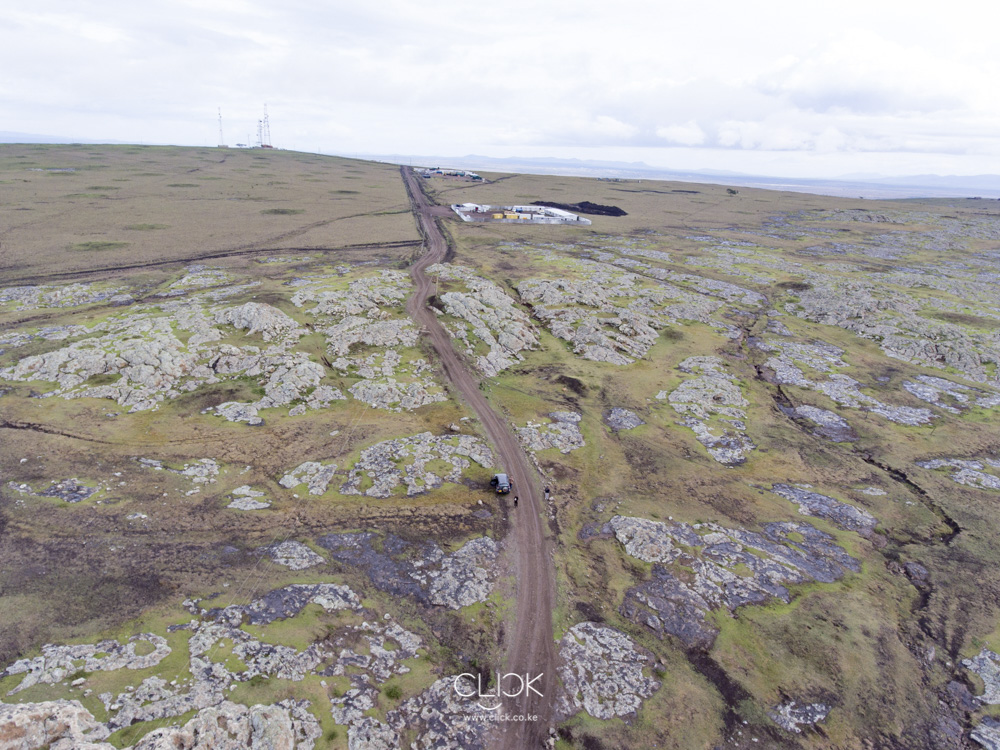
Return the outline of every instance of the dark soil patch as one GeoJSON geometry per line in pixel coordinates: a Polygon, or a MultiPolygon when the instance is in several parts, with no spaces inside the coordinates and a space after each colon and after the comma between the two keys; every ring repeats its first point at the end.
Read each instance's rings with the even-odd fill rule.
{"type": "Polygon", "coordinates": [[[618,217],[627,215],[627,212],[616,206],[604,205],[593,203],[589,201],[584,201],[574,204],[564,204],[546,201],[534,201],[532,205],[555,208],[578,213],[593,215],[611,216],[618,217]]]}

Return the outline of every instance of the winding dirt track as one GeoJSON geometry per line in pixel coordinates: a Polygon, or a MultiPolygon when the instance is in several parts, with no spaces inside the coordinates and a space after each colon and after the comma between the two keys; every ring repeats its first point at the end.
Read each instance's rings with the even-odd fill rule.
{"type": "MultiPolygon", "coordinates": [[[[557,684],[555,671],[556,661],[552,623],[554,584],[550,545],[546,536],[538,473],[532,468],[519,442],[504,419],[493,410],[479,389],[482,376],[470,371],[451,343],[451,339],[426,303],[432,282],[425,273],[427,266],[444,260],[448,245],[434,218],[442,210],[429,202],[413,170],[401,166],[401,173],[422,232],[426,239],[426,251],[409,269],[417,289],[407,304],[407,311],[414,321],[426,331],[447,378],[477,415],[498,454],[501,464],[514,482],[514,494],[519,495],[519,508],[510,512],[515,543],[516,617],[513,632],[508,632],[506,673],[544,675],[533,684],[543,695],[529,694],[507,699],[498,713],[539,717],[534,721],[503,722],[498,727],[498,746],[508,750],[522,750],[542,747],[548,736],[557,684]]],[[[503,684],[509,690],[515,690],[517,682],[512,679],[503,684]]]]}

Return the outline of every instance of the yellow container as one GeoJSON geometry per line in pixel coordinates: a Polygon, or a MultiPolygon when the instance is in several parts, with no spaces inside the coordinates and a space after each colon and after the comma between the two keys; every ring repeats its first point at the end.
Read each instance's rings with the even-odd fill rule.
{"type": "Polygon", "coordinates": [[[493,219],[501,219],[503,218],[503,214],[501,213],[494,213],[492,216],[493,219]]]}

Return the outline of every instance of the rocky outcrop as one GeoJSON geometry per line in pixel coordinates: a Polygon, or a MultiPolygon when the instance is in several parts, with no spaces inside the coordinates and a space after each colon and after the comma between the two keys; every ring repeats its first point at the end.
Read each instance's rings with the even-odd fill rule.
{"type": "Polygon", "coordinates": [[[610,428],[616,432],[626,430],[634,429],[646,423],[636,413],[630,410],[618,407],[605,411],[603,417],[604,421],[610,428]]]}
{"type": "Polygon", "coordinates": [[[288,489],[292,489],[301,484],[306,484],[310,495],[321,495],[325,493],[337,469],[336,463],[326,465],[313,461],[306,461],[280,478],[279,484],[288,489]]]}
{"type": "Polygon", "coordinates": [[[984,693],[978,697],[981,702],[990,705],[1000,705],[1000,655],[985,647],[976,656],[962,661],[963,665],[978,676],[984,682],[984,693]]]}
{"type": "Polygon", "coordinates": [[[903,381],[903,388],[918,398],[953,414],[961,414],[973,405],[985,408],[993,408],[1000,405],[1000,394],[970,387],[937,377],[921,375],[912,380],[903,381]]]}
{"type": "Polygon", "coordinates": [[[390,497],[397,486],[405,483],[409,497],[440,486],[445,482],[460,482],[463,471],[471,466],[470,459],[486,469],[492,467],[494,460],[491,450],[480,438],[466,435],[449,435],[435,436],[428,432],[413,436],[380,442],[363,450],[358,460],[350,470],[346,481],[340,488],[341,494],[385,498],[390,497]],[[427,464],[439,460],[451,464],[452,470],[442,477],[427,469],[427,464]],[[362,491],[362,482],[368,477],[373,485],[362,491]]]}
{"type": "Polygon", "coordinates": [[[333,560],[363,569],[376,587],[396,596],[408,596],[422,603],[457,609],[487,599],[492,590],[497,573],[498,546],[490,537],[473,538],[452,554],[446,554],[434,541],[416,545],[391,534],[381,538],[370,532],[325,535],[318,540],[319,545],[330,551],[333,560]],[[381,550],[374,548],[380,542],[381,550]]]}
{"type": "Polygon", "coordinates": [[[843,350],[824,342],[800,343],[785,341],[757,341],[754,346],[765,351],[780,352],[777,356],[770,357],[764,364],[774,372],[774,381],[781,385],[792,385],[822,393],[840,405],[877,414],[897,423],[912,426],[926,424],[932,421],[934,415],[927,408],[887,405],[870,395],[861,391],[861,383],[836,369],[848,367],[842,358],[843,350]],[[826,375],[825,380],[807,376],[802,367],[826,375]]]}
{"type": "Polygon", "coordinates": [[[110,734],[79,701],[58,700],[38,703],[0,704],[0,747],[4,750],[75,750],[86,747],[95,750],[111,750],[113,746],[99,742],[110,734]]]}
{"type": "Polygon", "coordinates": [[[248,485],[244,485],[233,490],[230,503],[225,507],[232,509],[241,510],[260,510],[268,508],[272,505],[269,500],[260,498],[265,498],[265,493],[259,490],[255,490],[248,485]]]}
{"type": "Polygon", "coordinates": [[[992,490],[1000,490],[1000,458],[986,456],[980,459],[963,459],[957,458],[917,461],[916,465],[928,470],[951,469],[950,478],[956,483],[979,489],[992,490]]]}
{"type": "Polygon", "coordinates": [[[736,379],[725,372],[725,365],[719,357],[698,357],[687,358],[677,367],[681,372],[695,376],[686,380],[666,398],[676,412],[685,417],[680,423],[693,431],[698,440],[715,460],[729,466],[735,466],[745,462],[747,455],[757,446],[745,435],[746,425],[744,408],[750,404],[744,397],[736,379]]]}
{"type": "Polygon", "coordinates": [[[295,541],[285,541],[263,547],[257,550],[266,555],[274,562],[294,570],[301,570],[325,563],[325,559],[303,543],[295,541]]]}
{"type": "Polygon", "coordinates": [[[769,717],[784,730],[800,734],[803,726],[811,727],[825,720],[830,710],[830,706],[822,703],[802,704],[792,701],[774,707],[767,712],[769,717]]]}
{"type": "Polygon", "coordinates": [[[846,420],[835,413],[831,411],[810,405],[804,404],[784,411],[792,416],[806,420],[815,425],[814,433],[833,442],[850,442],[856,440],[857,436],[846,420]]]}
{"type": "Polygon", "coordinates": [[[798,505],[800,513],[827,519],[843,529],[856,532],[865,537],[870,537],[878,522],[871,514],[864,510],[812,491],[807,486],[782,484],[774,484],[771,491],[798,505]]]}
{"type": "Polygon", "coordinates": [[[134,750],[175,750],[179,748],[223,750],[291,750],[298,748],[311,750],[322,733],[317,720],[306,711],[294,713],[283,704],[247,706],[226,701],[216,706],[205,708],[181,727],[155,729],[134,746],[134,750]]]}
{"type": "Polygon", "coordinates": [[[239,306],[224,309],[217,313],[214,318],[216,323],[232,325],[236,328],[246,330],[249,335],[259,334],[266,341],[297,338],[305,334],[305,329],[300,327],[296,321],[275,307],[261,303],[249,302],[239,306]]]}
{"type": "Polygon", "coordinates": [[[990,717],[984,717],[980,723],[971,731],[970,738],[987,750],[1000,750],[1000,720],[990,717]]]}
{"type": "Polygon", "coordinates": [[[69,675],[81,670],[89,672],[125,669],[138,670],[155,666],[172,652],[165,639],[153,633],[145,633],[131,637],[125,644],[108,639],[95,644],[63,646],[49,644],[42,647],[40,656],[16,661],[0,673],[0,677],[24,674],[19,684],[7,693],[11,695],[37,684],[54,684],[62,681],[69,675]],[[136,653],[136,647],[141,641],[152,645],[151,653],[140,655],[136,653]]]}
{"type": "Polygon", "coordinates": [[[539,451],[554,448],[565,454],[585,446],[584,438],[578,426],[582,419],[582,415],[572,412],[553,412],[549,414],[551,421],[547,423],[528,422],[525,427],[515,427],[515,431],[525,448],[534,451],[539,451]]]}
{"type": "Polygon", "coordinates": [[[457,339],[463,342],[466,352],[484,375],[491,377],[523,360],[522,351],[538,348],[538,333],[527,314],[517,307],[513,299],[494,283],[483,278],[470,269],[463,266],[436,263],[427,269],[427,273],[447,280],[459,282],[468,290],[464,292],[450,291],[441,294],[440,299],[447,314],[463,322],[449,326],[457,339]],[[487,354],[476,355],[476,339],[488,349],[487,354]]]}
{"type": "Polygon", "coordinates": [[[630,555],[653,564],[651,578],[628,590],[621,608],[623,616],[658,633],[675,636],[687,646],[708,649],[714,641],[717,630],[705,617],[710,611],[722,608],[732,611],[747,604],[760,604],[774,598],[787,602],[792,598],[787,586],[812,581],[831,583],[847,573],[860,571],[860,564],[834,543],[832,537],[805,523],[766,523],[759,533],[712,524],[665,523],[616,515],[607,525],[630,555]]]}
{"type": "Polygon", "coordinates": [[[653,661],[649,655],[641,651],[628,636],[609,626],[592,622],[582,622],[571,627],[560,641],[560,675],[564,689],[558,700],[557,709],[561,717],[568,718],[583,709],[594,718],[603,720],[633,716],[639,709],[643,700],[651,695],[660,687],[660,683],[644,673],[652,667],[653,661]]]}

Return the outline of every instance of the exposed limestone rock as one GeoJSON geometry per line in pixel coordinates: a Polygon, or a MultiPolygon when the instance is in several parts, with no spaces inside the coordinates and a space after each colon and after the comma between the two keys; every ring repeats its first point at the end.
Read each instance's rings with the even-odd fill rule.
{"type": "Polygon", "coordinates": [[[628,590],[621,608],[623,616],[660,634],[674,635],[689,647],[709,649],[718,631],[705,618],[709,611],[723,607],[731,611],[746,604],[760,604],[774,597],[788,603],[791,597],[786,585],[814,581],[831,583],[850,571],[859,572],[860,564],[832,541],[832,537],[805,523],[766,523],[760,533],[727,528],[714,524],[664,523],[615,515],[607,525],[631,555],[654,564],[651,579],[628,590]],[[802,538],[799,542],[790,540],[792,534],[802,538]]]}
{"type": "Polygon", "coordinates": [[[608,626],[592,622],[581,622],[570,628],[560,642],[560,655],[562,662],[559,672],[565,690],[558,701],[558,712],[567,718],[582,709],[598,720],[635,715],[643,701],[660,687],[660,683],[643,672],[652,666],[652,658],[638,650],[632,640],[625,634],[608,626]]]}
{"type": "Polygon", "coordinates": [[[860,384],[851,378],[841,374],[833,374],[827,381],[815,384],[815,389],[825,394],[838,403],[849,408],[863,409],[882,416],[889,420],[900,424],[912,426],[931,423],[933,416],[929,409],[901,406],[894,406],[883,404],[873,397],[863,393],[859,389],[860,384]]]}
{"type": "Polygon", "coordinates": [[[415,569],[410,575],[424,584],[428,584],[430,603],[455,609],[475,603],[485,601],[491,592],[495,575],[495,565],[499,552],[496,544],[490,537],[479,537],[468,542],[455,552],[442,559],[438,570],[427,570],[415,569]]]}
{"type": "Polygon", "coordinates": [[[631,430],[646,423],[634,412],[623,408],[615,407],[605,412],[604,417],[605,423],[615,431],[631,430]]]}
{"type": "Polygon", "coordinates": [[[784,729],[796,733],[801,733],[801,726],[812,726],[824,720],[830,711],[830,706],[822,703],[804,704],[799,704],[794,700],[775,707],[768,711],[768,716],[784,729]]]}
{"type": "Polygon", "coordinates": [[[445,292],[440,298],[448,314],[465,322],[454,327],[455,336],[465,344],[467,354],[474,357],[477,368],[487,376],[491,377],[524,359],[520,352],[538,348],[538,334],[530,319],[499,286],[477,275],[470,269],[459,265],[435,264],[428,268],[427,272],[449,280],[462,282],[470,292],[445,292]],[[470,339],[470,333],[490,349],[486,355],[475,356],[475,342],[470,339]]]}
{"type": "Polygon", "coordinates": [[[552,421],[548,423],[537,423],[529,421],[525,427],[515,428],[516,433],[525,447],[530,450],[537,451],[555,448],[564,454],[585,446],[585,442],[577,424],[583,419],[580,414],[569,412],[552,412],[549,416],[552,421]]]}
{"type": "Polygon", "coordinates": [[[295,541],[285,541],[280,543],[269,545],[259,550],[267,555],[277,564],[285,566],[293,570],[301,570],[325,563],[324,558],[302,543],[295,541]]]}
{"type": "Polygon", "coordinates": [[[310,303],[315,303],[310,311],[316,315],[344,316],[351,315],[366,315],[376,317],[383,312],[382,308],[401,306],[409,292],[411,287],[411,281],[405,272],[390,270],[382,270],[376,275],[359,278],[348,283],[346,290],[327,290],[301,289],[292,298],[292,302],[298,307],[304,307],[310,303]]]}
{"type": "Polygon", "coordinates": [[[944,469],[948,468],[954,469],[949,477],[956,483],[980,489],[995,490],[1000,490],[1000,459],[992,457],[984,457],[980,459],[935,459],[915,462],[919,467],[931,470],[944,469]]]}
{"type": "Polygon", "coordinates": [[[434,436],[429,431],[410,437],[384,441],[363,450],[357,462],[350,471],[347,480],[340,488],[341,494],[363,494],[370,497],[388,498],[399,484],[405,483],[410,496],[438,487],[445,481],[460,483],[463,470],[469,467],[471,460],[486,468],[492,467],[494,459],[491,450],[482,440],[473,436],[463,435],[434,436]],[[451,464],[452,470],[443,478],[425,468],[433,460],[442,460],[451,464]],[[373,479],[373,485],[366,490],[360,490],[365,476],[373,479]]]}
{"type": "Polygon", "coordinates": [[[244,329],[250,334],[260,334],[265,341],[291,338],[295,339],[307,333],[295,320],[273,306],[261,303],[249,302],[240,306],[227,308],[215,314],[215,323],[228,324],[240,329],[244,329]]]}
{"type": "MultiPolygon", "coordinates": [[[[923,303],[914,297],[868,280],[834,278],[815,274],[810,288],[801,294],[798,302],[789,303],[784,307],[788,312],[819,323],[837,326],[878,342],[888,356],[916,364],[942,369],[950,366],[972,381],[998,383],[996,376],[990,374],[989,367],[1000,362],[1000,348],[994,338],[983,333],[970,332],[961,325],[934,320],[919,314],[923,303]]],[[[931,279],[927,277],[919,280],[925,286],[931,279]]],[[[960,297],[968,294],[970,290],[959,290],[960,297]]],[[[983,290],[976,289],[984,299],[983,290]]],[[[904,279],[894,278],[897,283],[904,279]]]]}
{"type": "Polygon", "coordinates": [[[826,496],[795,485],[775,484],[772,489],[773,492],[798,505],[800,513],[824,518],[847,530],[854,531],[865,537],[870,537],[878,521],[869,512],[826,496]]]}
{"type": "Polygon", "coordinates": [[[280,486],[291,489],[305,482],[310,495],[321,495],[325,493],[337,469],[337,464],[324,465],[314,461],[306,461],[286,474],[279,481],[280,486]]]}
{"type": "Polygon", "coordinates": [[[105,288],[99,283],[86,284],[74,283],[61,286],[23,286],[0,289],[0,305],[11,302],[18,304],[16,310],[27,310],[43,308],[52,308],[73,307],[110,301],[121,293],[121,288],[105,288]]]}
{"type": "Polygon", "coordinates": [[[226,507],[239,510],[260,510],[270,507],[271,504],[269,500],[263,500],[257,499],[265,496],[264,492],[252,489],[248,484],[232,490],[233,499],[226,507]]]}
{"type": "Polygon", "coordinates": [[[367,403],[373,407],[396,412],[415,409],[428,404],[448,400],[443,391],[429,380],[398,383],[393,380],[382,382],[363,380],[350,387],[349,391],[357,400],[367,403]]]}
{"type": "Polygon", "coordinates": [[[179,748],[212,748],[216,750],[291,750],[302,747],[311,750],[322,733],[317,720],[307,712],[302,712],[299,718],[293,717],[289,709],[281,705],[255,705],[250,707],[226,701],[216,706],[203,709],[182,727],[155,729],[134,746],[134,750],[175,750],[179,748]]]}
{"type": "Polygon", "coordinates": [[[496,563],[499,553],[496,543],[486,536],[472,539],[451,555],[447,554],[435,543],[429,542],[417,546],[388,533],[382,541],[381,552],[372,546],[377,536],[370,532],[325,535],[318,540],[319,544],[330,551],[334,560],[362,568],[377,588],[397,596],[409,596],[420,602],[457,609],[488,598],[497,574],[496,563]]]}
{"type": "Polygon", "coordinates": [[[107,640],[94,644],[63,646],[49,644],[42,647],[40,656],[17,661],[0,673],[0,677],[19,674],[25,675],[17,686],[7,693],[11,695],[39,683],[54,684],[63,681],[67,676],[82,669],[88,672],[117,670],[125,668],[135,670],[153,667],[165,658],[172,651],[163,637],[150,633],[144,633],[132,637],[124,645],[117,641],[107,640]],[[149,642],[153,647],[153,651],[145,655],[136,655],[135,649],[138,642],[149,642]],[[83,662],[79,666],[73,662],[83,662]]]}
{"type": "Polygon", "coordinates": [[[445,677],[436,681],[426,690],[418,695],[403,702],[398,709],[387,712],[386,723],[398,732],[416,729],[417,735],[413,748],[452,748],[464,750],[485,750],[488,733],[494,728],[487,718],[491,713],[479,706],[475,698],[462,698],[455,689],[456,678],[465,685],[461,691],[466,694],[475,693],[476,687],[465,677],[445,677]]]}
{"type": "MultiPolygon", "coordinates": [[[[628,272],[607,263],[577,259],[570,262],[572,274],[558,279],[527,279],[518,283],[517,288],[522,300],[532,305],[534,315],[545,323],[554,335],[571,343],[576,354],[591,360],[624,365],[644,356],[657,339],[661,328],[684,321],[698,321],[726,330],[731,327],[712,319],[712,315],[725,303],[723,298],[734,294],[742,299],[747,294],[756,294],[725,283],[637,264],[648,278],[628,272]]],[[[558,259],[565,263],[565,256],[558,259]]]]}
{"type": "Polygon", "coordinates": [[[848,366],[842,359],[843,349],[818,341],[807,344],[782,341],[754,341],[757,348],[767,351],[779,351],[780,355],[769,358],[765,363],[775,374],[775,381],[782,385],[793,385],[823,393],[840,405],[878,414],[893,422],[911,426],[930,423],[934,414],[926,408],[887,405],[860,390],[861,384],[852,378],[835,370],[848,366]],[[805,374],[799,364],[827,376],[825,380],[815,380],[805,374]]]}
{"type": "Polygon", "coordinates": [[[979,654],[974,657],[962,661],[963,665],[981,678],[984,684],[984,692],[978,699],[989,705],[1000,705],[1000,655],[984,647],[979,654]]]}
{"type": "Polygon", "coordinates": [[[110,750],[114,746],[98,742],[108,736],[108,730],[95,720],[94,716],[76,700],[57,700],[37,703],[0,704],[0,747],[4,750],[34,750],[44,748],[55,750],[75,750],[82,747],[92,747],[96,750],[110,750]]]}
{"type": "Polygon", "coordinates": [[[1000,750],[1000,720],[990,717],[984,717],[980,723],[971,731],[970,738],[987,750],[1000,750]]]}
{"type": "Polygon", "coordinates": [[[155,409],[166,399],[173,399],[204,386],[239,377],[255,377],[264,388],[265,396],[255,403],[228,402],[218,406],[218,413],[233,421],[261,424],[256,411],[298,403],[299,414],[306,408],[325,408],[333,400],[345,398],[334,387],[321,383],[327,371],[307,354],[290,348],[305,331],[293,320],[272,306],[254,303],[219,310],[206,307],[210,300],[205,294],[136,307],[130,314],[109,318],[89,328],[75,327],[72,336],[84,335],[59,349],[24,358],[0,372],[0,378],[16,381],[53,381],[57,386],[45,396],[108,398],[134,412],[155,409]],[[239,347],[217,343],[224,335],[217,326],[232,324],[274,342],[265,351],[255,346],[239,347]],[[93,383],[97,377],[105,380],[100,385],[93,383]]]}
{"type": "Polygon", "coordinates": [[[735,378],[725,372],[722,360],[716,357],[699,357],[686,358],[678,367],[682,372],[697,376],[684,382],[666,398],[674,410],[687,417],[679,424],[689,427],[715,460],[726,465],[733,466],[743,463],[748,455],[756,446],[745,434],[745,412],[742,408],[748,405],[735,378]]]}
{"type": "Polygon", "coordinates": [[[858,438],[847,421],[835,413],[831,411],[810,405],[803,404],[795,407],[787,412],[796,417],[805,419],[816,425],[815,433],[834,442],[850,442],[858,438]]]}
{"type": "Polygon", "coordinates": [[[389,726],[369,716],[363,716],[350,725],[348,732],[348,750],[396,750],[399,746],[399,734],[389,726]]]}
{"type": "Polygon", "coordinates": [[[932,376],[921,375],[916,377],[915,381],[904,381],[903,388],[915,396],[944,410],[954,414],[960,414],[972,405],[988,408],[993,408],[1000,405],[1000,394],[970,387],[932,376]]]}

